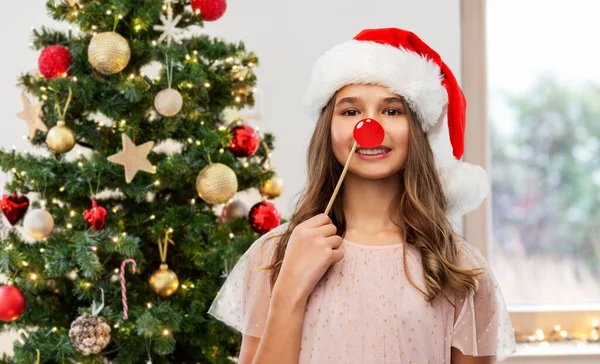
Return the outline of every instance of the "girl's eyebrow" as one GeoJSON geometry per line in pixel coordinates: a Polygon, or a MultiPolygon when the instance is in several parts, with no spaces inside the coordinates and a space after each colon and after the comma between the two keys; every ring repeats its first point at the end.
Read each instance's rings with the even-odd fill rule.
{"type": "Polygon", "coordinates": [[[386,97],[388,98],[384,98],[383,101],[384,103],[389,104],[396,102],[402,103],[402,99],[398,97],[386,97]]]}
{"type": "Polygon", "coordinates": [[[359,97],[345,97],[341,99],[336,103],[335,107],[337,107],[341,104],[345,103],[354,104],[361,102],[363,100],[359,97]]]}

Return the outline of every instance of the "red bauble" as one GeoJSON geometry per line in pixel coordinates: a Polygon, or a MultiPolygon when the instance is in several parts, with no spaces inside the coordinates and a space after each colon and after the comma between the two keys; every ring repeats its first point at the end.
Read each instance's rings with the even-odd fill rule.
{"type": "Polygon", "coordinates": [[[57,45],[53,46],[50,46],[42,50],[38,62],[40,73],[47,78],[54,78],[63,77],[72,63],[72,56],[69,50],[62,46],[57,45]]]}
{"type": "Polygon", "coordinates": [[[83,214],[85,220],[88,226],[94,231],[101,231],[104,227],[106,220],[107,212],[105,208],[97,204],[96,198],[92,198],[92,208],[85,210],[83,214]]]}
{"type": "Polygon", "coordinates": [[[194,11],[199,11],[204,21],[213,21],[219,19],[225,13],[227,5],[226,4],[226,0],[192,0],[191,5],[194,11]]]}
{"type": "Polygon", "coordinates": [[[235,156],[240,157],[248,157],[253,155],[258,149],[260,145],[260,138],[256,132],[255,129],[247,125],[239,125],[232,129],[232,139],[230,144],[228,148],[235,156]]]}
{"type": "Polygon", "coordinates": [[[29,205],[29,199],[25,196],[18,196],[15,192],[10,196],[4,194],[0,202],[0,208],[6,217],[10,224],[14,226],[25,214],[27,212],[29,205]]]}
{"type": "Polygon", "coordinates": [[[255,204],[251,209],[249,213],[249,221],[251,226],[253,230],[262,235],[268,232],[281,224],[281,216],[278,210],[275,205],[267,201],[262,201],[262,202],[255,204]]]}
{"type": "Polygon", "coordinates": [[[10,285],[0,286],[0,321],[12,321],[17,319],[21,317],[25,310],[26,306],[25,298],[22,292],[17,288],[10,285]]]}
{"type": "Polygon", "coordinates": [[[374,119],[368,119],[368,118],[359,121],[355,126],[354,131],[354,138],[359,145],[364,148],[374,148],[380,146],[384,139],[385,133],[383,127],[374,119]]]}

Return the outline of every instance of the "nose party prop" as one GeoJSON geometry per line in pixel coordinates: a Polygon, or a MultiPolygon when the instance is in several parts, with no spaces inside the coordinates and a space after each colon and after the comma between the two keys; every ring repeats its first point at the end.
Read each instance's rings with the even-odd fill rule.
{"type": "Polygon", "coordinates": [[[345,164],[344,168],[333,193],[325,210],[325,214],[328,215],[330,211],[344,179],[351,160],[355,152],[358,145],[364,148],[374,148],[379,146],[383,141],[385,133],[382,126],[374,119],[362,119],[354,126],[354,137],[355,141],[345,164]]]}

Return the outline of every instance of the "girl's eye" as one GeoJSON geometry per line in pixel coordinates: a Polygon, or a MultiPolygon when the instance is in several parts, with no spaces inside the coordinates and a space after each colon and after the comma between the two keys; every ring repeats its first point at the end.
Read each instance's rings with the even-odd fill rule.
{"type": "Polygon", "coordinates": [[[343,112],[342,111],[342,115],[349,116],[356,116],[358,112],[357,110],[349,109],[351,110],[347,110],[343,112]]]}
{"type": "Polygon", "coordinates": [[[401,111],[396,109],[387,109],[385,112],[387,116],[396,116],[401,114],[401,111]]]}

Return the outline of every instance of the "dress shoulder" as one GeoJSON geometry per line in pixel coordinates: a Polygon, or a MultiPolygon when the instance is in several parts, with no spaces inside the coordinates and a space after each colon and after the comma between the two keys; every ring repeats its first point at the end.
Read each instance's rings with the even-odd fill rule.
{"type": "Polygon", "coordinates": [[[262,270],[257,268],[270,264],[281,234],[285,233],[288,223],[279,226],[256,240],[240,258],[232,269],[211,305],[207,313],[244,334],[261,338],[268,315],[271,294],[272,294],[270,283],[271,270],[262,270]]]}
{"type": "Polygon", "coordinates": [[[482,272],[478,277],[478,288],[474,295],[455,294],[456,311],[455,320],[452,332],[452,346],[460,350],[464,355],[475,356],[496,356],[501,359],[514,353],[516,349],[513,329],[503,295],[496,278],[487,261],[476,248],[463,240],[458,240],[459,265],[465,269],[478,269],[482,272]]]}

